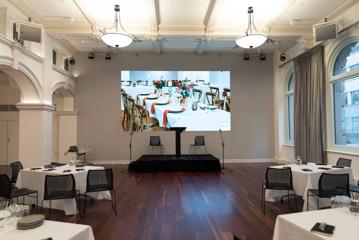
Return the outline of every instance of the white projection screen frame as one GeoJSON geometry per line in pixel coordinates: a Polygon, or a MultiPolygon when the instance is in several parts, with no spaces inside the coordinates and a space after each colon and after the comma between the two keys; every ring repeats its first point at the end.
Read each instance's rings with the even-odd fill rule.
{"type": "Polygon", "coordinates": [[[121,71],[121,124],[124,131],[149,131],[160,130],[172,127],[186,127],[186,131],[220,131],[231,131],[231,100],[230,77],[230,71],[159,71],[137,70],[128,70],[126,71],[121,71]]]}

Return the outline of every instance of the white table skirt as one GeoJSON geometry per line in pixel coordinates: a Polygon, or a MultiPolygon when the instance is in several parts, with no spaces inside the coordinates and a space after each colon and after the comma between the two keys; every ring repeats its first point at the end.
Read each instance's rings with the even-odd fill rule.
{"type": "MultiPolygon", "coordinates": [[[[86,185],[88,169],[89,170],[103,169],[103,167],[95,166],[90,166],[80,167],[85,169],[85,171],[75,171],[76,167],[74,166],[65,165],[65,166],[56,167],[56,169],[52,171],[34,170],[24,169],[20,171],[17,179],[16,186],[20,188],[27,188],[38,191],[38,203],[40,206],[43,199],[44,191],[45,179],[46,175],[56,175],[73,174],[76,184],[76,190],[78,190],[83,194],[86,190],[86,185]],[[71,172],[64,173],[62,172],[62,171],[70,168],[71,172]]],[[[77,211],[75,199],[66,199],[62,200],[51,200],[51,207],[55,209],[64,210],[66,215],[71,215],[76,214],[77,211]]],[[[88,194],[97,199],[107,199],[111,200],[111,195],[108,191],[101,192],[88,194]]],[[[27,203],[35,203],[34,199],[30,198],[26,198],[27,203]]],[[[49,207],[49,201],[44,201],[44,207],[49,207]]]]}
{"type": "Polygon", "coordinates": [[[76,224],[51,221],[45,220],[43,224],[40,227],[28,230],[16,230],[16,221],[12,224],[6,225],[0,228],[0,240],[39,240],[44,239],[50,237],[54,240],[95,240],[91,226],[85,225],[76,224]]]}
{"type": "MultiPolygon", "coordinates": [[[[349,174],[350,184],[354,184],[354,181],[351,168],[332,168],[331,170],[327,170],[317,169],[320,167],[333,167],[330,165],[291,165],[271,166],[274,168],[281,168],[286,166],[290,166],[292,170],[293,185],[296,195],[303,197],[304,203],[303,207],[303,211],[307,211],[307,189],[317,189],[320,176],[323,173],[342,174],[347,173],[349,174]],[[306,172],[301,170],[307,168],[312,170],[312,172],[306,172]]],[[[271,190],[267,190],[265,197],[266,201],[279,201],[280,197],[287,194],[287,191],[271,190]]],[[[309,197],[309,209],[313,210],[317,208],[317,204],[316,197],[309,197]]],[[[320,206],[323,207],[330,205],[329,199],[320,199],[320,206]]]]}
{"type": "Polygon", "coordinates": [[[336,240],[355,240],[359,239],[359,216],[352,215],[347,208],[340,208],[338,209],[331,209],[289,214],[279,215],[276,220],[273,238],[273,240],[321,240],[325,239],[336,240]],[[318,222],[325,222],[336,227],[333,236],[328,237],[310,232],[310,229],[318,222]]]}

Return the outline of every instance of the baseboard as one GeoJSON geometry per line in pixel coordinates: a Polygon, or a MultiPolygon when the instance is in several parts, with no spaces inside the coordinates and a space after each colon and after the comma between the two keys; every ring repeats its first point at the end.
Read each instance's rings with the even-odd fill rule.
{"type": "MultiPolygon", "coordinates": [[[[274,159],[268,158],[270,159],[225,159],[224,163],[250,163],[273,162],[278,162],[274,159]]],[[[110,165],[119,164],[128,164],[131,162],[128,160],[96,160],[92,161],[88,161],[95,164],[106,164],[110,165]]],[[[220,160],[221,162],[223,161],[221,160],[220,160]]]]}

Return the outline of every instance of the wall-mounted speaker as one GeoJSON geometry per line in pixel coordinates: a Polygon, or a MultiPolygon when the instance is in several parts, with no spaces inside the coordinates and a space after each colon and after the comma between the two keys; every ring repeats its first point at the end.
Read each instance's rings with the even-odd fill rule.
{"type": "Polygon", "coordinates": [[[326,40],[333,39],[337,37],[338,27],[338,23],[333,21],[331,22],[326,22],[318,24],[313,25],[313,31],[315,42],[323,41],[326,40]]]}

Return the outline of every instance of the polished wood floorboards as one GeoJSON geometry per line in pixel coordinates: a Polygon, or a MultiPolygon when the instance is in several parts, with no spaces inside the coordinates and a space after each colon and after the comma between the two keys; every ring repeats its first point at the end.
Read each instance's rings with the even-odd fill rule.
{"type": "MultiPolygon", "coordinates": [[[[156,240],[163,239],[202,239],[206,240],[217,239],[233,239],[233,233],[243,240],[268,240],[272,238],[276,215],[290,212],[287,203],[268,203],[265,216],[260,210],[261,188],[265,173],[266,167],[274,164],[264,163],[242,163],[240,164],[228,164],[227,167],[235,172],[224,171],[220,173],[153,173],[127,174],[126,169],[127,165],[106,166],[113,167],[115,187],[117,192],[118,213],[116,216],[111,207],[111,202],[107,200],[97,200],[88,205],[85,217],[80,223],[92,225],[96,240],[141,239],[152,239],[156,240]]],[[[63,212],[54,210],[51,216],[51,220],[75,222],[75,216],[65,216],[63,212]]]]}

